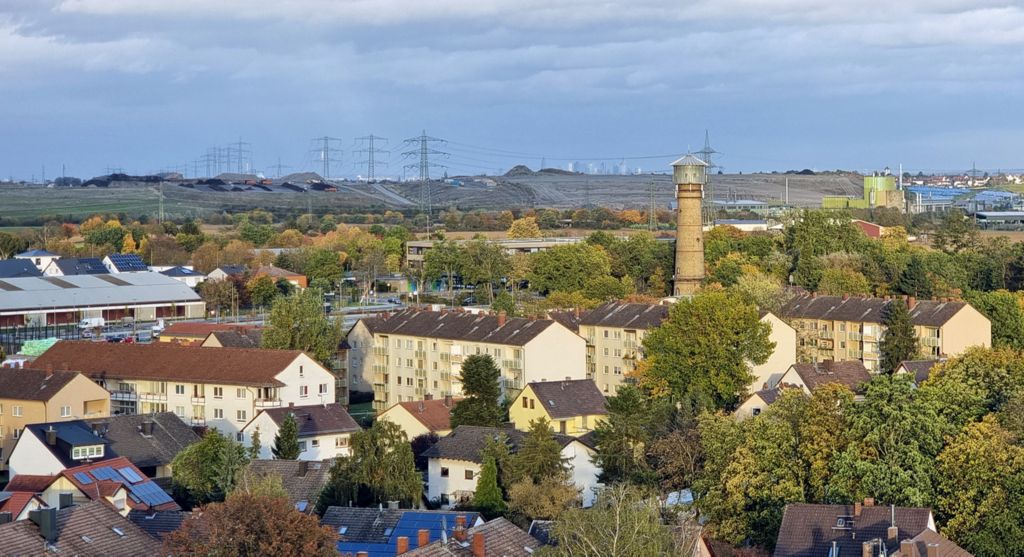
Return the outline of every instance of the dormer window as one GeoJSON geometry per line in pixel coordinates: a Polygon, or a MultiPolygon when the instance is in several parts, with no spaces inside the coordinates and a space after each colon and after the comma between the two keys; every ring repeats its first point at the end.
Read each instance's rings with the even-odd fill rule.
{"type": "Polygon", "coordinates": [[[79,460],[95,458],[104,456],[104,445],[100,444],[101,445],[91,445],[87,446],[73,447],[72,452],[72,459],[79,460]]]}

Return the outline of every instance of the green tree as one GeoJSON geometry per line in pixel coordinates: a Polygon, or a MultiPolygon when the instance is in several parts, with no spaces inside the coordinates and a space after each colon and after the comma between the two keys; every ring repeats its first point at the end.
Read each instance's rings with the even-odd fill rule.
{"type": "Polygon", "coordinates": [[[26,250],[28,246],[28,242],[23,238],[4,232],[0,232],[0,260],[4,259],[8,259],[26,250]]]}
{"type": "Polygon", "coordinates": [[[463,280],[478,287],[483,285],[487,294],[488,303],[493,303],[494,297],[494,287],[507,277],[511,269],[511,265],[509,257],[500,245],[481,238],[469,241],[465,246],[461,269],[463,280]]]}
{"type": "Polygon", "coordinates": [[[511,294],[504,290],[502,290],[495,298],[494,302],[491,305],[491,309],[496,312],[505,312],[508,317],[514,317],[517,313],[517,307],[511,294]]]}
{"type": "Polygon", "coordinates": [[[262,348],[274,349],[301,350],[329,368],[331,360],[337,355],[338,347],[343,335],[340,322],[332,323],[324,313],[322,293],[315,289],[307,289],[285,297],[280,297],[274,301],[267,323],[262,335],[262,348]]]}
{"type": "Polygon", "coordinates": [[[298,424],[295,415],[289,412],[281,424],[275,437],[272,452],[276,459],[285,460],[294,460],[298,458],[301,452],[299,445],[298,433],[298,424]]]}
{"type": "Polygon", "coordinates": [[[500,403],[501,389],[499,382],[500,372],[491,355],[471,355],[463,361],[459,380],[462,384],[463,399],[456,404],[452,411],[451,420],[452,430],[459,425],[469,425],[499,427],[505,415],[500,403]]]}
{"type": "Polygon", "coordinates": [[[266,275],[261,275],[249,280],[246,286],[249,292],[250,301],[253,305],[262,307],[271,305],[279,293],[273,279],[266,275]]]}
{"type": "Polygon", "coordinates": [[[524,217],[513,221],[508,229],[507,234],[508,238],[515,239],[538,238],[542,236],[540,229],[537,222],[536,218],[532,217],[524,217]]]}
{"type": "Polygon", "coordinates": [[[604,483],[628,482],[640,485],[653,485],[657,480],[657,473],[647,455],[649,447],[670,428],[673,420],[673,407],[667,397],[653,398],[647,397],[635,386],[628,385],[620,387],[616,395],[607,400],[608,417],[595,426],[595,437],[597,449],[594,459],[601,469],[601,478],[604,483]]]}
{"type": "Polygon", "coordinates": [[[569,480],[565,477],[552,477],[543,479],[536,483],[527,479],[521,480],[510,487],[508,495],[508,510],[514,521],[523,526],[527,526],[534,520],[553,520],[569,509],[579,504],[580,490],[569,480]]]}
{"type": "Polygon", "coordinates": [[[670,309],[668,319],[644,337],[643,344],[647,354],[646,369],[641,373],[640,382],[656,392],[660,390],[672,400],[690,408],[724,408],[734,405],[752,380],[749,365],[765,363],[775,345],[769,340],[770,326],[762,322],[756,308],[723,291],[708,291],[686,300],[681,300],[670,309]]]}
{"type": "Polygon", "coordinates": [[[178,453],[172,461],[172,478],[176,489],[183,492],[192,501],[199,504],[215,501],[221,501],[234,487],[235,477],[248,461],[246,451],[241,445],[221,434],[218,430],[211,428],[204,435],[202,439],[178,453]]]}
{"type": "Polygon", "coordinates": [[[879,346],[881,355],[881,369],[883,373],[891,374],[895,372],[901,362],[916,359],[920,351],[917,338],[907,305],[900,298],[890,302],[887,306],[883,322],[885,329],[879,346]]]}
{"type": "Polygon", "coordinates": [[[1014,397],[1024,395],[1024,354],[1011,348],[992,348],[972,347],[962,354],[939,365],[931,371],[930,378],[920,388],[921,394],[950,426],[946,434],[955,434],[967,423],[979,420],[987,413],[1005,411],[1014,397]]]}
{"type": "Polygon", "coordinates": [[[505,512],[506,506],[501,490],[498,484],[498,477],[497,466],[493,457],[488,456],[483,458],[483,463],[477,481],[472,503],[473,508],[480,512],[489,519],[499,516],[505,512]]]}
{"type": "Polygon", "coordinates": [[[427,273],[427,278],[433,282],[444,278],[448,297],[452,297],[452,286],[455,276],[461,272],[462,263],[464,259],[464,252],[460,246],[451,240],[440,240],[424,255],[424,263],[427,273]]]}
{"type": "Polygon", "coordinates": [[[964,212],[958,209],[954,209],[947,212],[941,224],[932,236],[932,246],[947,253],[956,253],[976,247],[978,243],[978,231],[977,226],[972,219],[966,216],[964,212]]]}
{"type": "Polygon", "coordinates": [[[554,437],[554,433],[548,420],[543,417],[537,420],[530,420],[529,428],[518,450],[512,458],[512,467],[514,471],[514,482],[526,479],[536,483],[546,478],[562,478],[566,473],[566,463],[561,456],[561,445],[554,437]]]}
{"type": "Polygon", "coordinates": [[[259,426],[257,426],[251,435],[250,444],[248,451],[248,456],[250,460],[254,460],[259,459],[262,448],[261,436],[259,426]]]}
{"type": "Polygon", "coordinates": [[[828,295],[849,295],[864,296],[870,294],[870,288],[867,278],[860,272],[847,269],[837,268],[826,268],[818,284],[818,291],[823,294],[828,295]]]}
{"type": "Polygon", "coordinates": [[[931,297],[932,291],[931,281],[928,275],[924,260],[921,256],[915,255],[910,258],[905,268],[900,274],[895,286],[896,290],[903,294],[922,298],[927,298],[931,297]]]}
{"type": "Polygon", "coordinates": [[[620,299],[626,296],[628,292],[627,286],[620,280],[608,275],[593,277],[588,278],[584,285],[583,294],[586,298],[603,302],[620,299]]]}
{"type": "Polygon", "coordinates": [[[218,316],[223,308],[232,308],[235,302],[238,298],[234,283],[227,279],[222,280],[208,280],[201,283],[198,287],[199,293],[206,304],[208,308],[216,309],[218,316]]]}
{"type": "Polygon", "coordinates": [[[967,301],[991,321],[992,339],[993,347],[1011,347],[1019,350],[1024,348],[1024,309],[1019,298],[1016,294],[1003,290],[992,292],[972,292],[966,296],[967,301]]]}
{"type": "Polygon", "coordinates": [[[529,281],[532,289],[545,294],[554,291],[573,292],[583,289],[589,279],[611,274],[611,261],[606,251],[600,246],[589,243],[559,245],[533,255],[533,264],[529,281]]]}
{"type": "Polygon", "coordinates": [[[246,221],[238,228],[239,238],[251,243],[256,246],[263,246],[275,235],[275,231],[273,227],[268,224],[262,225],[253,224],[252,222],[246,221]]]}
{"type": "Polygon", "coordinates": [[[343,271],[340,257],[338,253],[329,249],[318,248],[310,250],[306,258],[306,262],[304,270],[311,284],[323,285],[333,289],[342,278],[343,271]]]}

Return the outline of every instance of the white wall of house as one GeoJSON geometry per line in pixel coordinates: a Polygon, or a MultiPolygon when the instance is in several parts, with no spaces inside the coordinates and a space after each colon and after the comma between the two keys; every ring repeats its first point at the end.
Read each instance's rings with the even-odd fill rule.
{"type": "Polygon", "coordinates": [[[778,317],[771,313],[766,313],[761,322],[769,324],[771,328],[770,341],[775,343],[775,347],[765,364],[751,366],[751,372],[755,378],[752,383],[749,390],[753,392],[765,388],[772,388],[776,385],[783,375],[797,360],[797,332],[788,324],[778,317]]]}
{"type": "Polygon", "coordinates": [[[941,353],[948,356],[955,356],[961,354],[969,348],[975,346],[991,347],[991,321],[970,305],[966,305],[944,324],[940,331],[941,353]]]}
{"type": "Polygon", "coordinates": [[[10,478],[19,474],[40,475],[57,475],[65,468],[59,459],[53,455],[49,448],[35,435],[24,431],[11,453],[8,463],[10,478]]]}
{"type": "Polygon", "coordinates": [[[524,382],[522,387],[531,382],[586,379],[586,340],[555,321],[524,346],[524,382]]]}
{"type": "Polygon", "coordinates": [[[766,410],[769,406],[757,393],[750,396],[734,411],[733,416],[738,422],[758,415],[766,410]]]}
{"type": "MultiPolygon", "coordinates": [[[[350,455],[350,433],[333,433],[318,435],[307,435],[299,437],[299,447],[303,449],[297,460],[320,461],[350,455]]],[[[260,440],[260,459],[270,459],[274,458],[272,451],[279,428],[276,422],[265,412],[260,412],[243,430],[243,444],[249,448],[252,444],[252,436],[258,427],[260,440]]]]}
{"type": "Polygon", "coordinates": [[[574,440],[562,449],[562,457],[567,460],[573,483],[579,488],[583,506],[588,507],[593,505],[595,498],[595,489],[601,486],[597,478],[601,471],[594,461],[594,451],[582,443],[574,440]]]}
{"type": "MultiPolygon", "coordinates": [[[[376,417],[377,420],[386,420],[396,424],[404,431],[410,440],[422,435],[430,432],[428,428],[411,414],[401,405],[396,404],[376,417]]],[[[436,432],[440,437],[449,434],[450,430],[436,432]]]]}

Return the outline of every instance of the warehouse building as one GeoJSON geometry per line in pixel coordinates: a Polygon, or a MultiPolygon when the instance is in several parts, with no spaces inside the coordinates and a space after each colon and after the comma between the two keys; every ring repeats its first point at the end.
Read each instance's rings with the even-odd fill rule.
{"type": "Polygon", "coordinates": [[[49,325],[77,323],[86,318],[103,318],[108,321],[119,321],[129,317],[141,322],[154,321],[159,318],[203,318],[205,313],[205,304],[196,292],[183,283],[159,273],[141,272],[115,275],[104,274],[55,277],[0,278],[0,327],[49,325]]]}

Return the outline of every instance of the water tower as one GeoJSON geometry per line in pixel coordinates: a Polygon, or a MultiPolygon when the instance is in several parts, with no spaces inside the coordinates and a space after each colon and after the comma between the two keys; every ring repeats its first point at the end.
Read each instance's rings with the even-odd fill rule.
{"type": "Polygon", "coordinates": [[[677,218],[675,256],[675,266],[673,295],[677,297],[694,295],[700,287],[705,275],[704,268],[704,256],[702,212],[703,189],[706,179],[707,163],[692,154],[688,154],[672,163],[674,183],[676,184],[677,218]]]}

